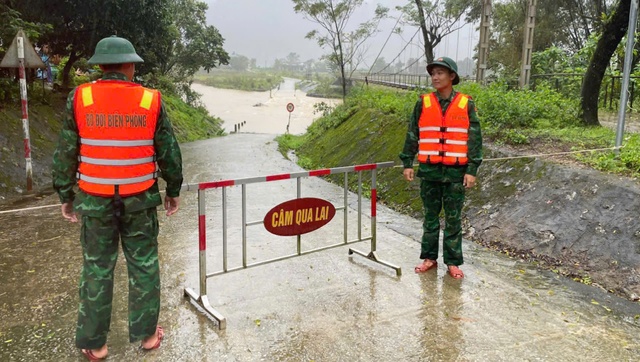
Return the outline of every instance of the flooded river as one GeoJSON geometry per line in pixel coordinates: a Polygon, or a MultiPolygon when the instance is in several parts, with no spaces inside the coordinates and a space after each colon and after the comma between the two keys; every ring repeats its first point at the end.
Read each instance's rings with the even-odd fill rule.
{"type": "MultiPolygon", "coordinates": [[[[392,270],[357,255],[348,256],[348,245],[209,278],[207,284],[209,302],[227,321],[227,329],[222,331],[183,297],[184,287],[198,289],[198,201],[195,191],[184,191],[181,211],[170,219],[161,214],[160,250],[162,281],[161,324],[167,333],[161,349],[146,353],[127,341],[127,279],[122,254],[116,272],[114,309],[109,340],[109,361],[606,361],[640,361],[640,305],[616,297],[595,287],[583,285],[465,241],[464,280],[449,278],[442,262],[438,270],[420,276],[412,272],[418,262],[421,222],[381,206],[377,210],[377,252],[380,257],[403,268],[401,277],[392,270]]],[[[84,361],[74,344],[78,278],[82,256],[78,240],[79,226],[64,222],[57,207],[36,208],[57,203],[57,196],[27,199],[0,212],[0,361],[84,361]]],[[[287,102],[296,104],[290,122],[290,133],[302,133],[313,120],[313,103],[321,100],[306,97],[288,81],[276,92],[250,93],[196,86],[211,113],[225,119],[227,132],[236,124],[245,121],[241,133],[182,145],[186,183],[194,183],[304,171],[278,153],[274,135],[284,133],[288,122],[287,102]]],[[[228,207],[228,268],[241,266],[241,187],[229,187],[224,202],[220,190],[206,191],[207,271],[212,273],[222,269],[222,204],[228,207]]],[[[247,185],[247,221],[259,220],[275,205],[296,197],[296,181],[287,180],[247,185]]],[[[261,225],[252,225],[247,232],[247,261],[257,262],[296,251],[296,238],[271,236],[261,225]]],[[[319,178],[302,178],[301,195],[322,198],[339,206],[344,202],[344,189],[319,178]]],[[[344,229],[342,211],[325,228],[302,236],[304,250],[342,241],[344,229]]],[[[348,193],[348,239],[357,237],[357,196],[348,193]]],[[[365,199],[362,234],[371,234],[370,210],[365,199]]],[[[369,251],[369,241],[352,244],[356,249],[369,251]]]]}

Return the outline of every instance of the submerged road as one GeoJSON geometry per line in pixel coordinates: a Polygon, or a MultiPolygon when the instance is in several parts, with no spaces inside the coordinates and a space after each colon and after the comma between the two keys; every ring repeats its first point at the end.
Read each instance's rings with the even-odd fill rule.
{"type": "MultiPolygon", "coordinates": [[[[444,264],[436,271],[419,276],[412,272],[418,262],[421,222],[379,206],[377,216],[378,253],[381,258],[401,267],[404,275],[397,277],[394,271],[357,255],[349,256],[345,246],[217,276],[207,280],[208,296],[212,306],[227,319],[227,329],[222,331],[183,297],[184,287],[198,289],[198,216],[196,192],[183,192],[181,211],[170,219],[161,214],[160,250],[162,281],[161,324],[167,333],[161,349],[146,353],[128,342],[126,316],[127,279],[122,254],[116,271],[115,300],[109,344],[109,361],[601,361],[640,361],[639,305],[616,297],[596,288],[571,281],[504,255],[498,254],[464,241],[466,279],[456,281],[446,274],[444,264]]],[[[74,344],[74,337],[81,249],[78,240],[79,226],[64,222],[57,207],[0,214],[0,361],[84,361],[74,344]]],[[[184,144],[185,182],[192,183],[303,171],[279,153],[273,134],[282,133],[283,120],[259,113],[255,117],[277,125],[272,132],[247,133],[184,144]]],[[[296,197],[296,182],[287,180],[247,186],[248,221],[260,220],[275,205],[296,197]]],[[[257,262],[295,251],[295,238],[271,236],[260,224],[248,228],[248,262],[257,262]]],[[[208,273],[221,270],[222,199],[220,190],[207,191],[208,273]]],[[[227,194],[229,228],[228,268],[241,266],[240,229],[240,187],[229,187],[227,194]]],[[[343,188],[318,178],[306,178],[302,180],[302,196],[319,197],[340,206],[343,201],[343,188]]],[[[304,250],[342,241],[342,211],[326,227],[302,237],[304,250]]],[[[349,240],[356,236],[357,195],[348,194],[349,240]]],[[[20,208],[57,203],[56,196],[39,199],[28,199],[14,206],[20,208]]],[[[210,109],[233,101],[217,89],[215,98],[202,98],[210,109]]],[[[369,203],[365,199],[362,234],[370,235],[369,203]]],[[[270,101],[287,103],[292,91],[283,87],[270,101]]],[[[259,93],[245,104],[252,111],[266,107],[252,107],[266,98],[259,93]]],[[[368,252],[369,241],[350,245],[368,252]]]]}

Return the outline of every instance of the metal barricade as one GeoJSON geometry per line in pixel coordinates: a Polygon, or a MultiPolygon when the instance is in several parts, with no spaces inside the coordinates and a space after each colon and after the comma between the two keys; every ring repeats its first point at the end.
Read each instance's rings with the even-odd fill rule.
{"type": "Polygon", "coordinates": [[[212,307],[207,296],[207,279],[219,275],[287,259],[316,252],[367,240],[371,240],[370,251],[365,252],[350,248],[348,254],[357,254],[382,265],[395,269],[397,277],[401,275],[401,268],[380,259],[377,254],[376,225],[376,210],[377,198],[376,181],[377,169],[392,167],[394,162],[377,163],[334,168],[257,177],[207,182],[196,184],[183,184],[182,189],[188,191],[197,189],[198,195],[199,259],[199,294],[190,288],[184,288],[184,297],[203,309],[206,314],[216,320],[220,329],[226,329],[226,318],[212,307]],[[262,221],[247,221],[247,193],[246,186],[250,184],[295,179],[297,184],[296,199],[301,199],[301,178],[331,175],[329,174],[344,174],[344,186],[343,205],[334,210],[342,210],[344,219],[343,238],[341,242],[308,250],[302,250],[302,235],[292,235],[297,237],[296,253],[291,254],[252,263],[247,263],[247,226],[262,224],[262,221]],[[206,256],[207,244],[205,195],[206,189],[221,189],[222,197],[222,270],[208,273],[206,256]],[[228,219],[227,188],[233,186],[242,186],[242,265],[234,268],[228,268],[228,219]],[[357,173],[358,183],[357,238],[353,240],[348,240],[348,175],[353,172],[357,173]],[[362,175],[363,171],[371,171],[371,235],[362,237],[362,175]]]}

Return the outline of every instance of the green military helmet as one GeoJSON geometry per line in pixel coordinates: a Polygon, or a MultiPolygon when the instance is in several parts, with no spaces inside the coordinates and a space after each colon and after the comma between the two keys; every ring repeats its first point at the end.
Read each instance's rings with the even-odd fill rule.
{"type": "Polygon", "coordinates": [[[439,57],[431,63],[427,65],[427,72],[431,75],[433,67],[437,66],[441,66],[446,68],[455,73],[455,77],[452,82],[453,86],[459,84],[460,80],[458,73],[458,68],[456,62],[450,58],[446,57],[439,57]]]}
{"type": "Polygon", "coordinates": [[[88,64],[112,64],[135,63],[142,63],[144,61],[136,52],[134,47],[131,42],[126,39],[115,36],[104,38],[97,43],[94,55],[88,60],[88,64]]]}

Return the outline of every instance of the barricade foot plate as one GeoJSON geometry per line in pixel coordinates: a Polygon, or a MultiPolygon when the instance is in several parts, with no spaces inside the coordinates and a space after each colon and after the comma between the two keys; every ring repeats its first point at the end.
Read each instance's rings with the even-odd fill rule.
{"type": "Polygon", "coordinates": [[[191,300],[191,302],[196,304],[198,307],[202,308],[206,315],[212,318],[218,322],[218,327],[221,331],[226,329],[226,318],[214,309],[213,309],[208,300],[208,296],[201,296],[196,293],[193,289],[189,288],[184,288],[184,297],[191,300]]]}
{"type": "Polygon", "coordinates": [[[385,261],[379,259],[375,251],[373,251],[369,253],[368,254],[363,252],[356,249],[350,248],[348,252],[350,256],[351,255],[355,253],[375,262],[395,270],[398,277],[402,275],[401,268],[385,261]]]}

